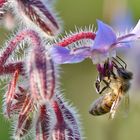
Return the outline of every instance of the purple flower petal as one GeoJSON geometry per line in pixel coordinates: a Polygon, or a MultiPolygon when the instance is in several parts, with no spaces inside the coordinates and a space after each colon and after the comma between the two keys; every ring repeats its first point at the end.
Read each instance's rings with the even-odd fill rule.
{"type": "Polygon", "coordinates": [[[116,46],[116,48],[131,48],[133,45],[133,43],[128,41],[129,42],[125,41],[127,42],[119,42],[116,46]]]}
{"type": "MultiPolygon", "coordinates": [[[[128,43],[126,44],[131,43],[132,43],[134,41],[138,40],[140,37],[140,19],[134,28],[129,34],[122,36],[117,39],[118,41],[118,43],[128,43]]],[[[133,44],[129,45],[131,46],[133,44]]]]}
{"type": "Polygon", "coordinates": [[[140,37],[140,19],[134,28],[131,33],[135,34],[137,37],[140,37]]]}
{"type": "Polygon", "coordinates": [[[98,20],[97,22],[98,26],[98,29],[96,34],[95,41],[94,45],[92,46],[92,50],[97,49],[95,50],[101,51],[108,50],[115,42],[116,44],[116,41],[117,39],[115,34],[111,27],[101,21],[98,20]]]}
{"type": "Polygon", "coordinates": [[[122,36],[117,39],[117,47],[129,47],[133,46],[133,42],[139,39],[140,37],[140,19],[137,24],[134,28],[129,34],[122,36]]]}
{"type": "Polygon", "coordinates": [[[117,42],[115,46],[117,48],[130,48],[132,46],[133,42],[135,39],[135,34],[128,34],[123,36],[122,36],[117,39],[117,42]]]}
{"type": "Polygon", "coordinates": [[[50,53],[55,63],[60,64],[73,63],[77,63],[82,61],[90,55],[90,48],[85,47],[79,48],[81,49],[72,50],[72,51],[66,48],[64,48],[57,46],[52,46],[54,47],[50,48],[50,53]]]}

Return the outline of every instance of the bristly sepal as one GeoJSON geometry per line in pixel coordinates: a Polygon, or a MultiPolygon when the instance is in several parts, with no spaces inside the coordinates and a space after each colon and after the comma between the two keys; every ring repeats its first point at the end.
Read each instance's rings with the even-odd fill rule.
{"type": "Polygon", "coordinates": [[[76,29],[73,33],[71,30],[68,34],[66,31],[64,36],[63,34],[62,37],[56,39],[55,43],[52,45],[56,46],[65,47],[70,49],[73,50],[77,48],[79,48],[85,46],[89,47],[93,45],[94,40],[95,36],[95,31],[93,30],[93,26],[88,26],[90,27],[80,28],[76,28],[76,29]]]}

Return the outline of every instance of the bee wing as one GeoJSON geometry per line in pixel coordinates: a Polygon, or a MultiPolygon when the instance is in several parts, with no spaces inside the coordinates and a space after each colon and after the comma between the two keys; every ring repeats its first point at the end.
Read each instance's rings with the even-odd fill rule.
{"type": "Polygon", "coordinates": [[[123,113],[124,115],[122,116],[127,117],[127,115],[129,111],[129,106],[130,102],[129,98],[129,94],[127,93],[124,98],[124,106],[123,104],[124,108],[123,107],[124,111],[123,113]]]}
{"type": "Polygon", "coordinates": [[[113,119],[115,115],[117,109],[120,103],[121,99],[122,94],[123,95],[122,91],[123,93],[122,89],[119,89],[117,95],[117,97],[115,97],[115,100],[112,105],[110,110],[109,119],[113,119]]]}

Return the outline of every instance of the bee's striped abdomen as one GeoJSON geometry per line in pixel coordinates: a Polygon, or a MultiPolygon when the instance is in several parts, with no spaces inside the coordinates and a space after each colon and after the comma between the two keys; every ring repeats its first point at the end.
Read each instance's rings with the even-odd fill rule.
{"type": "Polygon", "coordinates": [[[113,103],[115,100],[115,95],[111,93],[106,93],[108,94],[104,94],[104,95],[100,97],[92,103],[89,113],[90,111],[90,115],[91,114],[96,116],[97,115],[102,115],[109,112],[111,108],[113,103]]]}

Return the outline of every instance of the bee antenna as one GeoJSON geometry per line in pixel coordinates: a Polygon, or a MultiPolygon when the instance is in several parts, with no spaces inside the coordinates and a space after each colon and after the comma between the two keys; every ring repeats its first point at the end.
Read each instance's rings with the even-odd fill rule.
{"type": "Polygon", "coordinates": [[[113,65],[117,70],[118,68],[117,64],[113,61],[112,60],[113,65]]]}

